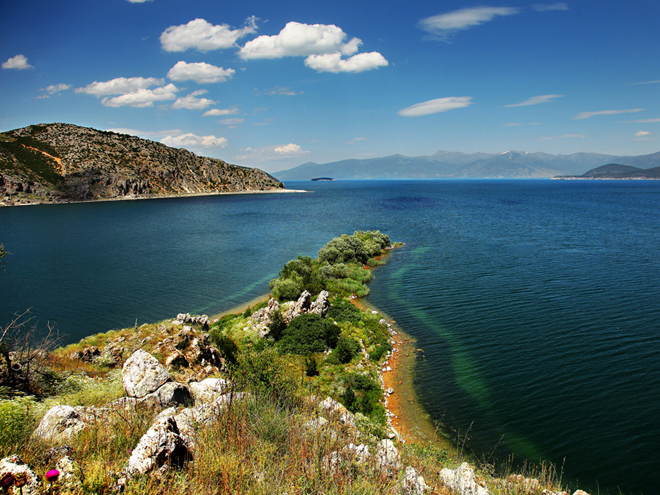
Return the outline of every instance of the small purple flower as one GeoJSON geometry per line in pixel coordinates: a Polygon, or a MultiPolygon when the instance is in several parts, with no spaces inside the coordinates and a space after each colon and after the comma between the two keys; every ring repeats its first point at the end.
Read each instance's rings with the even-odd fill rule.
{"type": "Polygon", "coordinates": [[[60,470],[54,469],[49,471],[48,471],[45,476],[46,480],[52,483],[52,482],[57,480],[60,474],[60,470]]]}

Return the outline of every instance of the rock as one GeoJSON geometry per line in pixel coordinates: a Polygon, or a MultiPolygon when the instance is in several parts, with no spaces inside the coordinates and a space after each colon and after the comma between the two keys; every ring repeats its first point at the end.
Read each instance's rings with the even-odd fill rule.
{"type": "Polygon", "coordinates": [[[56,464],[56,469],[60,471],[59,484],[69,492],[74,492],[82,489],[82,471],[78,463],[69,456],[64,456],[56,464]]]}
{"type": "Polygon", "coordinates": [[[160,387],[171,379],[169,373],[155,358],[145,351],[138,349],[124,364],[122,371],[122,376],[123,386],[128,396],[135,397],[143,397],[148,394],[154,392],[160,387]]]}
{"type": "MultiPolygon", "coordinates": [[[[13,455],[0,460],[0,479],[7,474],[11,474],[14,478],[26,482],[20,489],[20,492],[25,495],[39,494],[41,491],[42,483],[38,475],[31,470],[22,460],[18,455],[13,455]]],[[[17,493],[18,491],[14,489],[12,493],[17,493]]]]}
{"type": "Polygon", "coordinates": [[[259,336],[263,338],[268,336],[270,332],[270,325],[272,322],[272,317],[274,313],[280,310],[279,302],[275,298],[270,298],[266,307],[260,309],[251,315],[256,329],[259,331],[259,336]]]}
{"type": "Polygon", "coordinates": [[[349,464],[352,462],[359,464],[364,464],[371,458],[368,446],[362,445],[357,446],[352,443],[343,448],[341,451],[333,451],[322,459],[322,464],[325,468],[333,471],[343,462],[349,464]]]}
{"type": "Polygon", "coordinates": [[[90,422],[94,417],[89,414],[89,410],[95,408],[87,408],[80,406],[75,407],[64,405],[58,405],[50,409],[44,416],[38,426],[32,434],[33,437],[56,442],[63,442],[67,441],[84,429],[89,426],[90,422]]]}
{"type": "Polygon", "coordinates": [[[431,488],[425,483],[424,478],[420,475],[418,473],[415,468],[408,466],[405,471],[404,477],[401,482],[402,491],[407,495],[422,495],[431,488]]]}
{"type": "Polygon", "coordinates": [[[387,321],[384,319],[380,319],[379,322],[380,325],[388,325],[387,321]]]}
{"type": "Polygon", "coordinates": [[[302,314],[308,312],[311,305],[311,295],[306,289],[301,295],[296,302],[291,305],[284,317],[287,324],[291,322],[293,319],[302,314]]]}
{"type": "Polygon", "coordinates": [[[324,411],[336,416],[342,424],[352,427],[356,427],[355,419],[352,413],[351,413],[340,403],[329,397],[320,403],[319,407],[324,411]]]}
{"type": "Polygon", "coordinates": [[[400,454],[398,452],[392,441],[388,439],[384,439],[379,443],[377,445],[376,459],[378,467],[390,475],[401,468],[400,454]]]}
{"type": "Polygon", "coordinates": [[[304,427],[309,430],[318,430],[322,428],[328,424],[329,422],[326,418],[322,417],[318,417],[314,419],[309,421],[304,424],[304,427]]]}
{"type": "Polygon", "coordinates": [[[573,495],[589,495],[588,493],[582,490],[576,490],[573,495]]]}
{"type": "Polygon", "coordinates": [[[470,467],[468,463],[462,463],[459,467],[453,470],[446,468],[441,470],[440,475],[444,485],[455,491],[461,495],[491,495],[491,493],[488,489],[477,482],[474,470],[470,467]]]}
{"type": "Polygon", "coordinates": [[[309,313],[314,313],[324,318],[330,305],[328,299],[329,295],[330,295],[328,291],[323,290],[319,294],[315,302],[311,304],[309,309],[309,313]]]}
{"type": "Polygon", "coordinates": [[[162,408],[180,405],[188,405],[193,401],[189,389],[185,385],[175,382],[168,382],[159,388],[155,392],[144,397],[146,399],[153,395],[162,408]]]}
{"type": "Polygon", "coordinates": [[[134,477],[162,469],[183,467],[184,463],[190,459],[191,455],[186,445],[186,441],[181,437],[176,421],[171,416],[157,420],[140,440],[131,455],[126,472],[129,478],[134,477]]]}
{"type": "Polygon", "coordinates": [[[184,314],[182,313],[177,315],[177,318],[171,322],[175,325],[183,325],[187,324],[201,326],[204,330],[208,330],[209,326],[209,319],[207,315],[196,316],[192,316],[188,313],[184,314]]]}
{"type": "Polygon", "coordinates": [[[227,380],[216,378],[208,378],[200,382],[193,382],[189,383],[190,392],[196,403],[205,403],[212,402],[228,391],[228,390],[232,383],[227,380]]]}
{"type": "Polygon", "coordinates": [[[341,450],[351,454],[357,464],[362,464],[367,462],[371,457],[370,451],[368,446],[361,444],[357,446],[351,442],[341,450]]]}

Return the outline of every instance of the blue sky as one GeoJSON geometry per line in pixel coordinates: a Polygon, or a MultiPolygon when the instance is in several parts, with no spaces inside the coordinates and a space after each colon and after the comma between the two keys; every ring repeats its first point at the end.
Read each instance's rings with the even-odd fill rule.
{"type": "Polygon", "coordinates": [[[656,0],[579,0],[563,2],[370,1],[302,2],[298,1],[112,0],[5,2],[0,20],[0,131],[37,123],[62,122],[129,133],[238,164],[258,167],[272,172],[305,163],[401,154],[415,156],[443,150],[492,153],[510,150],[564,154],[584,151],[633,156],[660,151],[660,3],[656,0]]]}

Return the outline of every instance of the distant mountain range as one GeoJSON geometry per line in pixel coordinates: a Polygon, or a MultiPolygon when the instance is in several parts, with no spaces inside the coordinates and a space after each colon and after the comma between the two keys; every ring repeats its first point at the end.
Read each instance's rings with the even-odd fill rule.
{"type": "Polygon", "coordinates": [[[651,179],[653,180],[660,179],[660,166],[645,169],[629,165],[613,164],[608,164],[588,171],[582,175],[576,176],[560,176],[555,178],[560,179],[599,179],[608,180],[617,179],[621,180],[638,179],[651,179]]]}
{"type": "Polygon", "coordinates": [[[46,203],[163,196],[281,189],[284,185],[262,170],[231,165],[219,159],[200,157],[184,149],[174,149],[159,143],[128,135],[96,130],[70,124],[54,123],[37,125],[0,133],[0,205],[46,203]]]}
{"type": "Polygon", "coordinates": [[[430,156],[407,157],[399,154],[380,158],[362,159],[351,159],[323,164],[309,162],[294,168],[274,173],[279,180],[310,180],[316,177],[332,177],[336,179],[387,179],[432,178],[549,178],[557,176],[580,175],[591,169],[610,163],[614,163],[646,168],[660,166],[660,152],[648,155],[634,156],[619,156],[591,153],[577,153],[569,155],[555,155],[538,152],[534,153],[515,151],[508,151],[498,154],[476,153],[469,154],[457,152],[440,151],[430,156]]]}

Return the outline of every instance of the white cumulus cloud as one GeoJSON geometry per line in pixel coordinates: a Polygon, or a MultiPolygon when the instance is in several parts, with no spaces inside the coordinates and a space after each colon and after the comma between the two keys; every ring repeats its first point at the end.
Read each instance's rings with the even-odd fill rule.
{"type": "Polygon", "coordinates": [[[219,116],[234,115],[239,113],[239,109],[236,107],[230,107],[232,108],[222,109],[211,109],[207,111],[203,114],[204,117],[209,116],[219,116]]]}
{"type": "Polygon", "coordinates": [[[169,84],[165,86],[152,89],[142,89],[114,97],[104,97],[101,101],[104,106],[115,107],[129,106],[138,108],[151,107],[154,102],[172,100],[176,99],[176,93],[179,89],[173,84],[169,84]]]}
{"type": "Polygon", "coordinates": [[[217,137],[212,135],[204,136],[200,136],[190,133],[186,133],[177,136],[169,135],[163,138],[160,142],[168,146],[180,148],[192,149],[199,148],[211,148],[218,147],[223,148],[227,146],[228,142],[226,138],[222,137],[217,137]]]}
{"type": "Polygon", "coordinates": [[[24,70],[34,68],[28,62],[26,56],[19,54],[10,58],[2,64],[2,69],[9,69],[24,70]]]}
{"type": "Polygon", "coordinates": [[[289,158],[297,158],[308,154],[311,152],[305,150],[299,145],[290,142],[289,144],[283,145],[268,146],[259,148],[252,148],[250,147],[241,149],[239,154],[234,157],[237,161],[260,162],[271,160],[281,160],[289,158]]]}
{"type": "Polygon", "coordinates": [[[362,53],[351,56],[347,59],[342,59],[341,53],[337,52],[332,54],[310,55],[305,61],[305,65],[319,72],[330,72],[334,73],[345,72],[352,72],[357,73],[388,65],[388,61],[378,52],[362,53]]]}
{"type": "Polygon", "coordinates": [[[206,84],[223,82],[232,77],[235,72],[233,69],[226,69],[202,62],[198,63],[187,63],[184,61],[179,61],[168,72],[167,77],[171,80],[178,82],[192,80],[200,84],[206,84]]]}
{"type": "Polygon", "coordinates": [[[175,109],[182,109],[201,110],[206,108],[217,103],[218,102],[205,98],[198,98],[198,96],[205,94],[209,91],[203,90],[197,90],[184,97],[180,97],[173,103],[172,108],[175,109]]]}
{"type": "Polygon", "coordinates": [[[398,112],[398,115],[409,117],[414,117],[426,115],[443,112],[454,109],[463,108],[472,104],[472,97],[445,97],[422,102],[403,109],[398,112]]]}
{"type": "Polygon", "coordinates": [[[347,36],[342,29],[334,25],[315,24],[311,25],[297,22],[290,22],[276,35],[270,36],[262,35],[246,43],[239,51],[239,56],[244,59],[267,59],[280,58],[288,56],[304,56],[325,54],[337,52],[347,56],[355,54],[362,42],[359,38],[353,38],[344,44],[344,40],[347,36]]]}
{"type": "Polygon", "coordinates": [[[128,0],[129,3],[144,3],[148,1],[153,1],[151,0],[128,0]]]}
{"type": "Polygon", "coordinates": [[[637,109],[615,110],[609,110],[590,112],[582,112],[572,118],[575,120],[592,118],[593,116],[611,115],[627,113],[636,113],[645,110],[641,108],[635,108],[637,109]]]}
{"type": "Polygon", "coordinates": [[[440,39],[446,40],[453,34],[459,31],[475,27],[492,20],[497,17],[514,15],[519,13],[521,9],[510,7],[493,7],[484,6],[478,7],[466,8],[429,17],[421,20],[418,24],[419,28],[440,39]]]}
{"type": "Polygon", "coordinates": [[[503,107],[507,108],[525,106],[535,105],[549,102],[557,98],[563,97],[563,95],[555,94],[550,94],[546,95],[541,95],[532,97],[520,103],[506,105],[503,107]]]}
{"type": "Polygon", "coordinates": [[[232,29],[228,24],[214,25],[203,19],[199,18],[192,20],[186,24],[175,26],[170,26],[161,34],[160,39],[163,49],[169,52],[181,52],[193,48],[203,52],[219,49],[225,49],[234,46],[238,39],[247,35],[256,32],[256,17],[252,17],[247,20],[245,27],[238,29],[232,29]]]}
{"type": "Polygon", "coordinates": [[[651,132],[647,131],[638,131],[640,132],[635,133],[635,137],[646,137],[651,135],[651,132]]]}
{"type": "Polygon", "coordinates": [[[83,88],[77,88],[75,92],[89,94],[95,96],[105,96],[117,94],[123,94],[135,92],[139,90],[148,88],[151,86],[161,86],[166,82],[162,79],[158,78],[150,78],[136,77],[128,78],[120,77],[104,82],[99,82],[95,81],[83,88]]]}

